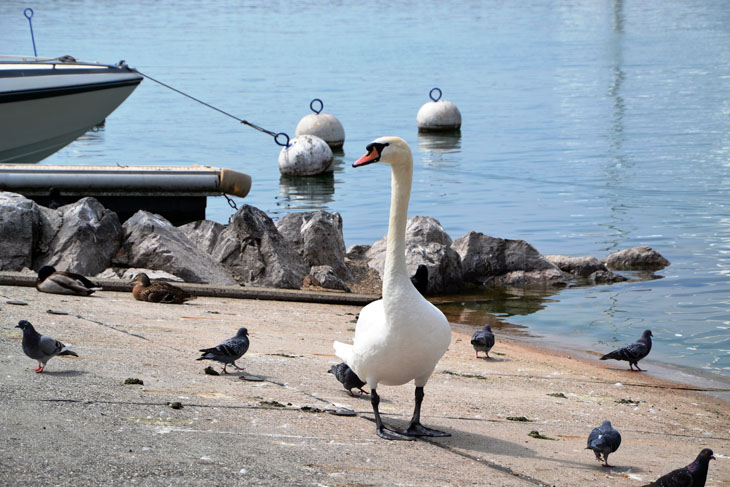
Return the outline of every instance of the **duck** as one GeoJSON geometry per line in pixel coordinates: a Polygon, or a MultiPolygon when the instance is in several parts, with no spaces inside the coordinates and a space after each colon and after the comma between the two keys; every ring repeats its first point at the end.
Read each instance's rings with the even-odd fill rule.
{"type": "Polygon", "coordinates": [[[36,289],[41,292],[57,294],[88,296],[102,288],[97,286],[84,276],[72,272],[64,271],[57,271],[53,266],[45,265],[39,269],[35,285],[36,289]]]}
{"type": "Polygon", "coordinates": [[[146,273],[138,273],[134,278],[132,282],[136,282],[132,290],[133,297],[137,300],[150,302],[172,304],[181,304],[196,297],[180,288],[166,282],[158,281],[151,282],[146,273]]]}
{"type": "Polygon", "coordinates": [[[423,297],[411,282],[407,268],[405,233],[413,173],[413,160],[410,147],[402,138],[389,136],[376,139],[366,147],[367,153],[352,164],[355,169],[376,163],[390,164],[391,170],[391,200],[385,265],[383,275],[382,298],[367,305],[361,311],[356,325],[353,345],[335,341],[333,345],[336,355],[352,369],[370,388],[370,397],[376,425],[376,435],[387,440],[415,440],[418,436],[439,437],[452,436],[448,433],[426,427],[421,424],[420,418],[425,386],[439,361],[450,345],[451,333],[449,322],[441,311],[423,297]],[[380,384],[392,386],[404,385],[413,381],[415,386],[415,404],[412,419],[405,429],[398,431],[384,425],[379,410],[380,396],[377,391],[380,384]]]}

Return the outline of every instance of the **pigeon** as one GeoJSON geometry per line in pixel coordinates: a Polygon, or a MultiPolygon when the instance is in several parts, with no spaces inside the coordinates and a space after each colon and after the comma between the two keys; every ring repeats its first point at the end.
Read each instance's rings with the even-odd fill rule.
{"type": "Polygon", "coordinates": [[[369,394],[368,392],[363,390],[362,388],[365,384],[345,362],[332,366],[327,373],[333,374],[349,393],[352,397],[356,397],[352,391],[353,387],[359,389],[362,394],[369,394]]]}
{"type": "Polygon", "coordinates": [[[20,320],[15,328],[20,328],[23,332],[22,347],[25,354],[29,357],[38,361],[38,368],[33,370],[37,373],[42,373],[47,362],[52,358],[58,355],[69,355],[78,357],[78,354],[68,349],[66,345],[50,337],[39,334],[34,328],[32,324],[25,320],[20,320]]]}
{"type": "Polygon", "coordinates": [[[632,344],[613,351],[601,357],[600,360],[614,359],[621,361],[628,361],[630,365],[630,370],[634,372],[634,366],[636,366],[636,371],[642,371],[638,365],[638,361],[646,357],[650,352],[652,345],[651,337],[653,336],[651,330],[645,330],[639,340],[632,344]]]}
{"type": "Polygon", "coordinates": [[[486,358],[490,358],[488,353],[495,344],[495,338],[493,333],[489,324],[485,324],[483,329],[477,331],[472,335],[471,343],[475,351],[475,355],[478,359],[478,352],[483,350],[486,354],[486,358]]]}
{"type": "Polygon", "coordinates": [[[138,273],[132,281],[137,283],[133,288],[132,293],[135,300],[159,303],[176,304],[181,304],[190,300],[195,299],[195,296],[180,288],[166,282],[158,281],[151,282],[148,276],[144,273],[138,273]]]}
{"type": "Polygon", "coordinates": [[[410,278],[413,285],[418,290],[421,295],[425,295],[428,287],[428,270],[427,266],[423,264],[419,264],[417,268],[416,273],[410,278]]]}
{"type": "Polygon", "coordinates": [[[235,364],[235,361],[241,358],[247,351],[249,347],[249,341],[247,328],[240,328],[235,336],[226,340],[215,347],[198,350],[204,353],[197,360],[212,360],[220,362],[224,364],[223,373],[227,373],[226,366],[231,363],[237,370],[244,370],[235,364]]]}
{"type": "Polygon", "coordinates": [[[715,459],[712,449],[704,448],[698,455],[694,461],[685,467],[673,471],[661,477],[652,483],[648,484],[642,487],[705,487],[707,475],[710,460],[715,459]]]}
{"type": "Polygon", "coordinates": [[[601,426],[593,429],[588,438],[586,449],[591,449],[595,454],[597,461],[601,462],[601,455],[603,455],[603,467],[611,467],[607,461],[609,455],[617,450],[621,443],[621,436],[619,432],[613,428],[610,421],[604,420],[601,426]]]}
{"type": "Polygon", "coordinates": [[[87,296],[103,288],[98,287],[85,277],[75,273],[64,271],[58,271],[52,266],[45,265],[39,269],[35,285],[37,290],[41,292],[71,295],[87,296]]]}

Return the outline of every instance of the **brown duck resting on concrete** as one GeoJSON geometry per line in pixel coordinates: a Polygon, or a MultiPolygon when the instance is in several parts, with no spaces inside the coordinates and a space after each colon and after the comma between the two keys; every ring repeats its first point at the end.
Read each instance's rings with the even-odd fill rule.
{"type": "Polygon", "coordinates": [[[144,273],[138,273],[132,281],[136,283],[132,291],[135,300],[159,303],[176,304],[181,304],[196,297],[180,288],[166,282],[157,281],[151,282],[148,276],[144,273]]]}

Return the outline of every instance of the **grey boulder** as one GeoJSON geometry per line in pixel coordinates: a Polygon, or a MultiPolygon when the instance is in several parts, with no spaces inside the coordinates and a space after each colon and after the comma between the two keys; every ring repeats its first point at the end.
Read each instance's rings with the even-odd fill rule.
{"type": "Polygon", "coordinates": [[[541,254],[526,241],[496,238],[472,231],[454,241],[452,247],[461,257],[462,269],[465,280],[487,286],[505,286],[518,287],[541,286],[563,286],[567,285],[568,280],[560,269],[541,254]]]}
{"type": "Polygon", "coordinates": [[[346,249],[342,232],[343,224],[340,214],[321,211],[313,212],[298,212],[288,214],[276,223],[276,228],[283,237],[292,244],[307,265],[312,266],[330,266],[340,280],[350,281],[353,277],[345,262],[346,249]]]}
{"type": "Polygon", "coordinates": [[[33,268],[38,269],[46,264],[61,270],[87,275],[94,275],[107,268],[120,247],[123,231],[122,225],[116,213],[107,209],[93,197],[85,197],[74,203],[60,207],[56,210],[41,207],[41,235],[38,256],[34,259],[33,268]]]}
{"type": "MultiPolygon", "coordinates": [[[[425,265],[428,270],[428,284],[426,289],[428,294],[453,293],[463,289],[463,280],[461,262],[459,255],[451,246],[452,240],[437,220],[431,217],[415,216],[408,219],[406,227],[406,262],[410,276],[414,276],[419,265],[425,265]]],[[[368,265],[377,271],[382,279],[385,262],[387,237],[383,237],[364,253],[369,260],[368,265]]]]}
{"type": "Polygon", "coordinates": [[[220,234],[211,255],[233,273],[237,280],[243,284],[251,286],[296,289],[300,288],[309,268],[293,246],[280,234],[271,218],[262,211],[249,205],[243,205],[233,216],[230,223],[220,234]]]}
{"type": "Polygon", "coordinates": [[[596,284],[610,284],[616,282],[626,281],[626,278],[609,270],[604,263],[593,257],[588,256],[578,257],[571,257],[559,255],[546,255],[545,258],[557,266],[560,270],[574,278],[581,279],[583,283],[596,284]]]}
{"type": "Polygon", "coordinates": [[[347,292],[351,292],[351,290],[343,280],[339,278],[330,266],[322,265],[324,266],[313,266],[310,270],[309,274],[305,277],[304,282],[306,284],[323,288],[347,292]]]}
{"type": "Polygon", "coordinates": [[[197,247],[206,252],[211,253],[217,244],[219,236],[226,226],[216,222],[208,220],[201,220],[182,225],[178,227],[189,239],[195,243],[197,247]]]}
{"type": "Polygon", "coordinates": [[[117,254],[113,260],[114,266],[127,267],[141,267],[162,270],[178,276],[187,282],[223,285],[235,285],[236,281],[226,269],[206,252],[200,249],[181,231],[160,215],[140,210],[123,224],[124,232],[123,241],[117,254]]]}
{"type": "Polygon", "coordinates": [[[25,267],[29,269],[32,265],[33,251],[39,236],[40,209],[37,204],[21,195],[8,192],[0,192],[0,270],[13,271],[18,271],[25,267]]]}
{"type": "Polygon", "coordinates": [[[608,268],[619,270],[659,270],[669,265],[671,263],[660,254],[647,246],[638,246],[613,253],[604,259],[604,262],[608,268]]]}

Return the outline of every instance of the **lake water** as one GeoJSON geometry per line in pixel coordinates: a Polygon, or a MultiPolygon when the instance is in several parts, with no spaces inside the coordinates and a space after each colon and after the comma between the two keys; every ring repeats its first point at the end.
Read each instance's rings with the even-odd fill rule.
{"type": "MultiPolygon", "coordinates": [[[[254,178],[250,195],[236,202],[251,204],[278,218],[290,211],[321,209],[342,214],[346,244],[371,244],[386,233],[390,178],[385,166],[354,170],[350,166],[374,137],[397,134],[411,143],[416,165],[410,215],[435,216],[454,239],[473,229],[497,237],[527,240],[544,254],[603,256],[635,245],[650,245],[673,263],[658,274],[662,279],[563,290],[552,295],[462,297],[442,306],[455,322],[478,324],[494,318],[551,343],[604,352],[619,344],[634,341],[646,327],[654,331],[653,359],[730,376],[730,10],[727,0],[623,0],[412,2],[236,2],[236,7],[215,1],[88,1],[22,2],[6,0],[0,4],[0,47],[7,54],[33,54],[24,7],[35,8],[33,23],[39,56],[72,55],[78,59],[114,63],[124,58],[132,67],[235,115],[273,131],[291,134],[315,97],[324,100],[324,110],[337,116],[345,128],[346,142],[332,177],[282,180],[276,163],[280,149],[271,138],[147,80],[108,120],[104,129],[89,133],[43,162],[50,164],[204,164],[244,171],[254,178]],[[434,86],[459,107],[464,121],[460,137],[419,136],[415,116],[434,86]]],[[[233,211],[223,198],[209,198],[208,217],[225,223],[233,211]]]]}

